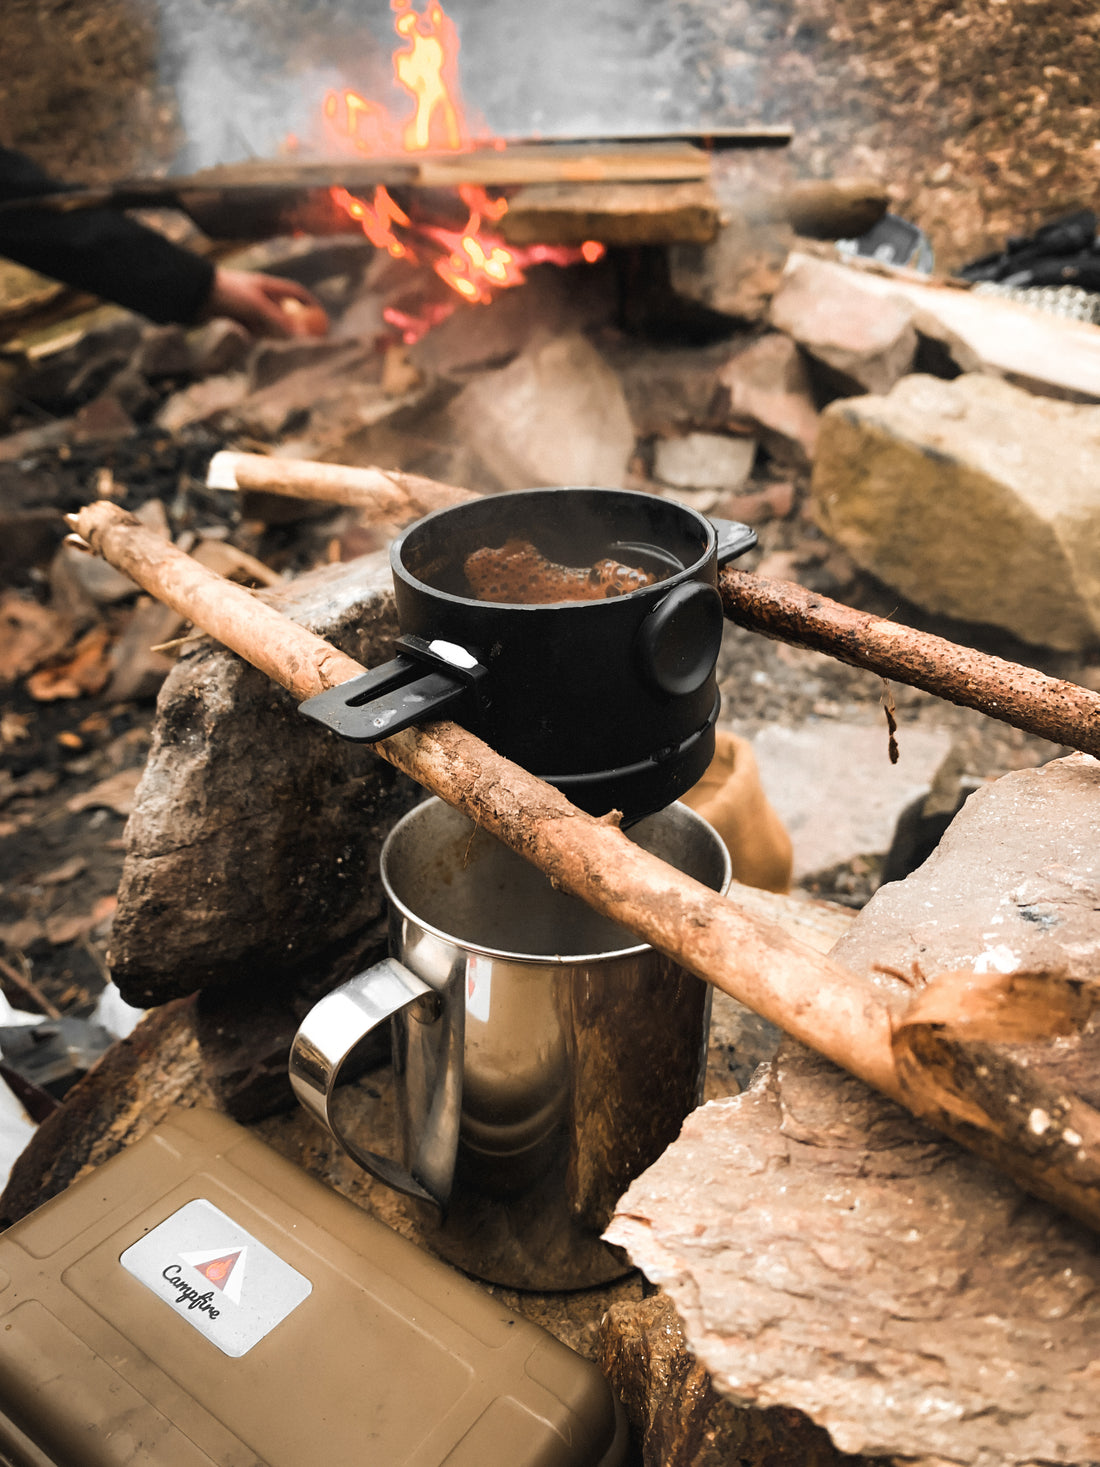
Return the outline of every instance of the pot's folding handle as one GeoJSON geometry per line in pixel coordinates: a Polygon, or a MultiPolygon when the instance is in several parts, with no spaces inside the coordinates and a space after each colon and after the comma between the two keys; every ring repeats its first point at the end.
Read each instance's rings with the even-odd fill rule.
{"type": "Polygon", "coordinates": [[[398,638],[399,656],[385,664],[304,701],[298,710],[352,742],[375,742],[404,729],[447,714],[460,720],[474,698],[485,669],[467,649],[439,640],[428,642],[412,636],[398,638]]]}
{"type": "Polygon", "coordinates": [[[293,1039],[289,1059],[289,1076],[292,1089],[304,1108],[320,1122],[354,1161],[390,1188],[443,1207],[450,1189],[450,1175],[444,1179],[442,1188],[395,1161],[360,1145],[339,1123],[333,1109],[333,1096],[344,1064],[364,1038],[384,1022],[408,1008],[413,1022],[441,1025],[442,1000],[437,990],[395,959],[386,959],[334,989],[310,1010],[293,1039]]]}
{"type": "Polygon", "coordinates": [[[716,554],[718,567],[722,567],[734,559],[756,546],[758,538],[756,531],[746,524],[719,518],[709,517],[718,535],[716,554]]]}

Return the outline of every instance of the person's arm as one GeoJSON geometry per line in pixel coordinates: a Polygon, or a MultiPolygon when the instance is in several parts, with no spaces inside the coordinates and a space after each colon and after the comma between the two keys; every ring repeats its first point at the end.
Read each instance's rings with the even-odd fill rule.
{"type": "MultiPolygon", "coordinates": [[[[0,254],[52,278],[135,311],[158,323],[174,322],[189,325],[219,314],[235,319],[260,336],[324,334],[328,322],[322,307],[308,291],[295,283],[275,277],[219,268],[117,211],[104,208],[66,212],[28,207],[0,211],[0,254]],[[281,309],[284,302],[295,301],[304,309],[297,312],[281,309]]],[[[68,186],[57,182],[21,153],[0,147],[0,202],[62,191],[68,186]]]]}
{"type": "MultiPolygon", "coordinates": [[[[213,265],[118,212],[108,209],[75,210],[71,213],[23,208],[0,211],[0,254],[59,281],[137,311],[155,321],[189,324],[199,318],[211,294],[215,273],[213,265]]],[[[0,147],[0,201],[63,191],[67,185],[57,182],[24,155],[0,147]]]]}

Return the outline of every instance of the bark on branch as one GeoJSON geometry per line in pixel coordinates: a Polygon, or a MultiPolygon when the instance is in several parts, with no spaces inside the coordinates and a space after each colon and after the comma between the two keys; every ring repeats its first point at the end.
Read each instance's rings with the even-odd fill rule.
{"type": "Polygon", "coordinates": [[[726,617],[737,625],[772,638],[825,653],[845,663],[921,689],[952,703],[977,709],[991,717],[1059,744],[1100,757],[1100,695],[1074,684],[846,606],[793,583],[761,578],[747,572],[725,569],[719,582],[726,617]]]}

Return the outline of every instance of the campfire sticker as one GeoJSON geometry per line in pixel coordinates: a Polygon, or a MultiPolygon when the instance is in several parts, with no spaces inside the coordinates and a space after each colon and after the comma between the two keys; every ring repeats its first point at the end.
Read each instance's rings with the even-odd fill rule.
{"type": "Polygon", "coordinates": [[[241,1357],[288,1316],[312,1291],[312,1283],[207,1200],[197,1198],[178,1210],[125,1251],[119,1259],[123,1267],[228,1356],[241,1357]]]}

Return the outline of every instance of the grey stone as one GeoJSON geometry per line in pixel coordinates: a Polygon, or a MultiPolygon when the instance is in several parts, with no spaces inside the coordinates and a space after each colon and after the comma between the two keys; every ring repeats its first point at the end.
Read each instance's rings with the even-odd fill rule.
{"type": "MultiPolygon", "coordinates": [[[[253,984],[260,988],[330,971],[332,963],[380,940],[384,905],[375,862],[385,832],[417,797],[417,788],[361,745],[348,744],[299,716],[293,698],[235,655],[204,641],[182,656],[161,690],[153,742],[126,833],[127,848],[112,939],[112,970],[125,1001],[143,1006],[212,985],[253,984]]],[[[369,665],[387,660],[395,627],[389,571],[385,556],[375,555],[308,574],[284,590],[257,594],[369,665]]]]}
{"type": "MultiPolygon", "coordinates": [[[[768,1405],[800,1411],[825,1428],[840,1451],[933,1464],[947,1460],[972,1467],[1094,1461],[1100,1409],[1087,1389],[1100,1321],[1100,1255],[1093,1235],[1043,1203],[1025,1197],[1012,1182],[822,1058],[788,1041],[746,1094],[706,1105],[689,1117],[680,1138],[622,1199],[607,1236],[671,1295],[689,1349],[711,1376],[717,1391],[757,1415],[768,1405]]],[[[873,972],[880,963],[906,970],[915,959],[927,975],[963,967],[1000,971],[1049,966],[1092,979],[1100,949],[1100,867],[1094,838],[1100,816],[1100,762],[1076,755],[1006,777],[972,795],[930,860],[904,882],[881,888],[832,951],[896,1012],[907,1003],[905,987],[873,972]]]]}
{"type": "Polygon", "coordinates": [[[846,267],[802,254],[788,263],[780,286],[770,304],[768,320],[858,391],[885,392],[912,367],[919,342],[913,320],[914,308],[898,296],[882,298],[868,295],[846,267]]]}
{"type": "Polygon", "coordinates": [[[189,375],[192,369],[192,353],[185,333],[179,325],[168,324],[148,328],[144,333],[131,358],[131,366],[138,372],[150,380],[189,375]]]}
{"type": "Polygon", "coordinates": [[[217,318],[207,322],[190,333],[189,340],[193,373],[199,377],[207,377],[231,371],[242,366],[254,345],[254,339],[249,331],[240,323],[223,318],[217,318]]]}
{"type": "Polygon", "coordinates": [[[532,346],[501,371],[483,374],[466,386],[450,406],[450,417],[456,433],[473,449],[503,488],[514,489],[551,485],[622,486],[635,445],[634,431],[622,389],[614,372],[583,335],[573,334],[548,339],[532,346]]]}
{"type": "Polygon", "coordinates": [[[695,432],[678,437],[658,440],[654,450],[654,474],[657,479],[675,488],[706,488],[735,492],[743,486],[751,474],[757,446],[755,438],[695,432]]]}
{"type": "Polygon", "coordinates": [[[951,750],[951,737],[943,731],[903,726],[898,735],[900,756],[897,765],[889,764],[886,724],[860,725],[824,720],[792,728],[773,723],[751,739],[764,789],[790,835],[793,847],[795,882],[830,869],[856,856],[883,855],[890,849],[898,819],[912,802],[930,790],[937,771],[951,750]]]}
{"type": "Polygon", "coordinates": [[[222,375],[208,376],[174,393],[160,408],[155,419],[157,426],[173,434],[191,426],[216,423],[242,405],[247,397],[247,380],[244,372],[233,372],[222,375]]]}
{"type": "Polygon", "coordinates": [[[904,881],[882,886],[832,952],[838,960],[857,971],[869,971],[887,950],[892,963],[908,971],[916,961],[929,978],[938,971],[970,969],[979,972],[1056,968],[1093,980],[1100,965],[1100,762],[1080,753],[1035,768],[1013,772],[971,794],[930,858],[904,881]]]}
{"type": "Polygon", "coordinates": [[[69,544],[62,544],[56,554],[57,574],[74,583],[79,589],[78,594],[88,598],[98,606],[109,605],[126,599],[136,594],[138,587],[132,579],[101,558],[80,550],[69,544]]]}
{"type": "Polygon", "coordinates": [[[633,340],[603,347],[606,359],[619,376],[638,438],[671,437],[691,431],[717,431],[729,426],[728,395],[721,385],[721,375],[732,354],[729,342],[703,347],[658,349],[641,345],[633,340]]]}
{"type": "Polygon", "coordinates": [[[1032,395],[995,378],[969,373],[949,382],[918,374],[905,379],[886,397],[866,397],[833,403],[824,413],[810,492],[820,524],[860,565],[928,611],[998,626],[1031,643],[1071,651],[1087,649],[1100,637],[1100,409],[1032,395]]]}
{"type": "Polygon", "coordinates": [[[781,221],[751,217],[736,212],[725,220],[716,240],[710,245],[678,244],[668,248],[670,282],[676,294],[734,318],[747,321],[761,321],[767,318],[769,303],[779,285],[786,258],[794,237],[792,229],[781,221]]]}
{"type": "Polygon", "coordinates": [[[73,417],[70,435],[74,443],[92,443],[116,441],[128,438],[135,433],[136,427],[132,418],[117,398],[108,392],[84,404],[73,417]]]}
{"type": "Polygon", "coordinates": [[[498,368],[524,351],[533,340],[576,330],[606,321],[613,311],[614,292],[592,288],[604,278],[592,279],[588,272],[547,266],[533,269],[524,283],[500,293],[487,305],[460,303],[449,317],[426,334],[408,353],[412,364],[432,374],[462,378],[479,369],[498,368]]]}
{"type": "Polygon", "coordinates": [[[733,422],[745,421],[757,430],[772,456],[802,464],[812,461],[816,448],[819,417],[806,364],[794,342],[781,333],[769,333],[753,343],[730,360],[719,373],[719,382],[728,395],[728,411],[733,422]]]}
{"type": "Polygon", "coordinates": [[[271,386],[294,374],[300,373],[308,369],[322,367],[334,362],[344,363],[355,355],[357,344],[327,338],[297,337],[292,339],[263,341],[256,349],[249,364],[249,386],[253,393],[271,386]]]}

